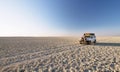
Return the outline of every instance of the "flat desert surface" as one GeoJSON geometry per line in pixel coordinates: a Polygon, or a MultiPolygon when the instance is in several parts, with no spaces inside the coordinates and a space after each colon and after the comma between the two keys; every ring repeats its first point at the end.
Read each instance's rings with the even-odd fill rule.
{"type": "Polygon", "coordinates": [[[1,37],[0,40],[0,72],[112,72],[110,71],[120,72],[120,37],[97,37],[97,43],[94,45],[80,45],[79,42],[79,38],[71,37],[1,37]]]}

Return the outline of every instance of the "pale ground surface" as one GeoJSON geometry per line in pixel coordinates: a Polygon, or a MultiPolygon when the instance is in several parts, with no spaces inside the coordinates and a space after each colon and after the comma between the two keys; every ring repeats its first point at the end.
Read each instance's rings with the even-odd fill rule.
{"type": "Polygon", "coordinates": [[[80,45],[78,41],[80,39],[78,38],[58,38],[52,37],[54,38],[0,38],[0,71],[3,72],[103,72],[120,71],[120,37],[98,37],[97,40],[97,44],[93,45],[80,45]]]}

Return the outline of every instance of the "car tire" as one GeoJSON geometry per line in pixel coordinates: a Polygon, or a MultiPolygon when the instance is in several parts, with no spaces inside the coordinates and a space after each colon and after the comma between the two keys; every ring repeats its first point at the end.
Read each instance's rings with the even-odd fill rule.
{"type": "Polygon", "coordinates": [[[93,42],[96,43],[96,40],[93,42]]]}

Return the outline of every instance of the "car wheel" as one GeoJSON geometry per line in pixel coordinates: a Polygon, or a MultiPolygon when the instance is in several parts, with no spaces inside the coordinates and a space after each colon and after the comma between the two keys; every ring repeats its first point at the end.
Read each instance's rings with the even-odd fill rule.
{"type": "Polygon", "coordinates": [[[96,43],[96,40],[93,42],[96,43]]]}

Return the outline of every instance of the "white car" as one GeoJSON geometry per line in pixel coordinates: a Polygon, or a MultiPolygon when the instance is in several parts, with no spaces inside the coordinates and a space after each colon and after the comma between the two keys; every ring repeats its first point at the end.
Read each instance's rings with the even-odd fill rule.
{"type": "Polygon", "coordinates": [[[79,40],[80,44],[92,44],[96,43],[96,37],[94,33],[84,33],[84,34],[80,41],[79,40]]]}

